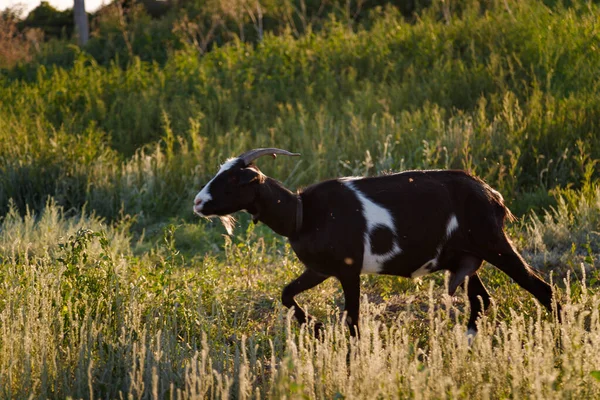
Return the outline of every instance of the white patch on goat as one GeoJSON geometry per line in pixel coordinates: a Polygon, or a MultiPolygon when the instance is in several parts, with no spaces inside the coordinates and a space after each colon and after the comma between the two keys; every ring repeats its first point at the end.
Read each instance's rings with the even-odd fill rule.
{"type": "Polygon", "coordinates": [[[355,176],[346,176],[348,177],[344,177],[338,178],[338,181],[343,182],[341,183],[349,182],[357,180],[363,179],[363,177],[355,176]]]}
{"type": "Polygon", "coordinates": [[[402,252],[396,240],[396,231],[394,221],[392,215],[388,210],[369,199],[359,190],[355,186],[352,181],[360,178],[349,177],[340,179],[341,182],[354,192],[361,204],[363,216],[366,222],[366,230],[364,233],[364,244],[363,261],[361,273],[378,273],[380,272],[384,262],[388,261],[402,252]],[[386,253],[382,254],[373,254],[371,250],[371,232],[378,226],[385,227],[391,231],[394,237],[393,242],[392,249],[386,253]]]}
{"type": "Polygon", "coordinates": [[[423,276],[428,274],[437,266],[438,262],[437,257],[428,261],[424,264],[418,269],[411,274],[411,278],[415,278],[423,276]]]}
{"type": "Polygon", "coordinates": [[[202,204],[212,200],[212,196],[210,193],[210,186],[213,181],[222,173],[230,169],[238,160],[238,158],[232,158],[227,160],[224,164],[222,164],[218,172],[204,187],[196,196],[194,200],[194,204],[193,211],[197,214],[204,216],[201,211],[202,211],[202,204]],[[196,208],[196,204],[200,202],[200,208],[196,208]]]}
{"type": "Polygon", "coordinates": [[[452,214],[448,222],[446,229],[446,239],[448,239],[451,235],[458,227],[458,222],[456,216],[453,214],[452,214]]]}

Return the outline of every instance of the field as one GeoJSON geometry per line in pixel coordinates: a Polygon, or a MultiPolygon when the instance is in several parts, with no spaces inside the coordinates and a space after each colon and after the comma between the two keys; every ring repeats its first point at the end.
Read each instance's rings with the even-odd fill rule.
{"type": "Polygon", "coordinates": [[[595,2],[485,1],[429,2],[408,17],[390,5],[361,10],[362,19],[350,18],[355,3],[306,23],[301,6],[280,30],[266,31],[260,40],[238,34],[204,47],[198,44],[199,27],[181,23],[174,30],[136,14],[122,31],[109,31],[106,22],[84,50],[63,39],[47,41],[37,53],[11,66],[0,63],[0,398],[240,398],[414,399],[600,398],[600,132],[600,8],[595,2]],[[191,214],[194,195],[226,159],[253,147],[277,147],[302,153],[302,158],[261,159],[258,166],[293,190],[327,178],[427,168],[468,169],[502,193],[517,219],[507,230],[527,261],[556,288],[565,315],[561,325],[526,292],[488,263],[480,273],[494,300],[471,347],[465,335],[469,304],[462,289],[452,298],[446,294],[447,277],[440,272],[418,280],[372,276],[362,277],[362,337],[351,338],[344,324],[342,287],[332,278],[297,299],[326,325],[323,338],[314,339],[280,303],[281,289],[304,269],[285,240],[240,212],[233,235],[227,235],[218,220],[203,220],[191,214]]]}

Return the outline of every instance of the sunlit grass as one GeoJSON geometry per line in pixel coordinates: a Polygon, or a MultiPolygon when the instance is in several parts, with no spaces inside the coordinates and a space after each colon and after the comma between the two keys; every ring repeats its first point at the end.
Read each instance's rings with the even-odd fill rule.
{"type": "Polygon", "coordinates": [[[600,273],[600,191],[598,181],[600,151],[597,23],[600,9],[593,3],[549,7],[538,1],[487,1],[437,2],[409,21],[393,9],[375,10],[364,23],[350,25],[334,18],[313,31],[268,34],[256,45],[235,41],[201,55],[193,46],[173,50],[160,64],[130,57],[128,62],[100,63],[88,53],[69,50],[69,60],[0,74],[0,398],[9,398],[449,398],[600,398],[600,273]],[[275,146],[302,153],[301,159],[260,160],[260,168],[292,189],[341,175],[371,175],[414,168],[464,168],[483,178],[502,193],[520,220],[507,229],[527,261],[556,286],[565,314],[560,325],[531,296],[487,263],[480,273],[494,300],[471,347],[465,335],[468,303],[462,290],[454,299],[445,294],[446,276],[440,272],[419,280],[372,276],[362,277],[362,337],[351,339],[343,323],[343,294],[334,278],[299,296],[298,301],[325,324],[325,335],[318,341],[296,324],[280,302],[281,289],[304,269],[284,240],[242,214],[232,237],[217,222],[197,220],[190,210],[194,194],[224,160],[253,147],[275,146]]]}
{"type": "MultiPolygon", "coordinates": [[[[8,398],[88,397],[195,398],[331,397],[361,398],[476,398],[532,397],[537,398],[596,398],[600,393],[600,384],[592,372],[599,369],[600,296],[597,292],[597,278],[574,268],[567,280],[556,281],[565,316],[561,325],[525,292],[491,266],[485,266],[482,276],[492,294],[493,306],[480,322],[480,332],[470,347],[465,334],[469,308],[463,291],[455,299],[446,295],[444,275],[437,274],[418,282],[401,278],[364,277],[361,339],[351,339],[342,321],[343,297],[338,283],[330,279],[298,300],[325,323],[325,335],[317,341],[305,327],[299,327],[279,302],[281,288],[302,270],[288,246],[263,230],[237,228],[235,236],[222,242],[222,250],[204,255],[179,251],[177,242],[199,234],[190,226],[166,226],[160,239],[138,257],[129,248],[136,245],[123,226],[110,227],[93,217],[67,218],[59,207],[50,202],[41,215],[21,218],[12,210],[0,226],[1,263],[0,310],[0,396],[8,398]]],[[[546,227],[533,218],[520,233],[525,243],[552,245],[551,239],[535,232],[546,227]]],[[[545,219],[549,229],[565,220],[561,210],[545,219]]],[[[596,252],[583,261],[594,271],[598,261],[596,252]]],[[[578,225],[571,225],[573,244],[577,246],[578,225]]],[[[577,255],[566,253],[564,257],[574,260],[577,255]]],[[[560,251],[547,249],[534,255],[560,251]]]]}

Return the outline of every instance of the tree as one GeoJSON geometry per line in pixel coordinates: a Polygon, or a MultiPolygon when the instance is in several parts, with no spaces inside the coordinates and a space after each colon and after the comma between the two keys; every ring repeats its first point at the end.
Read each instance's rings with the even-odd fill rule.
{"type": "Polygon", "coordinates": [[[57,10],[46,1],[41,1],[39,5],[30,12],[24,20],[18,23],[18,28],[22,31],[29,29],[39,29],[43,31],[45,38],[56,38],[60,39],[69,38],[73,35],[74,29],[74,23],[73,10],[69,9],[62,11],[57,10]]]}
{"type": "Polygon", "coordinates": [[[87,14],[85,10],[85,0],[74,0],[74,20],[77,32],[79,46],[84,46],[87,42],[89,38],[89,29],[88,18],[87,14]]]}

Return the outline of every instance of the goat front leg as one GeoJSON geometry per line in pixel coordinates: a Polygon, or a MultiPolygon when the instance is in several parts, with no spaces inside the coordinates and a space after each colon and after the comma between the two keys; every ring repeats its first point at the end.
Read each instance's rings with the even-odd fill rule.
{"type": "MultiPolygon", "coordinates": [[[[307,315],[293,298],[298,294],[316,286],[329,277],[309,269],[307,269],[297,278],[285,287],[282,292],[282,304],[288,308],[294,307],[294,315],[298,322],[302,324],[307,322],[307,315]]],[[[315,323],[315,335],[317,335],[322,325],[319,323],[315,323]]]]}
{"type": "Polygon", "coordinates": [[[359,333],[359,318],[360,296],[360,275],[356,274],[352,274],[347,276],[338,277],[341,283],[343,291],[344,292],[346,317],[351,336],[357,336],[359,333]]]}

